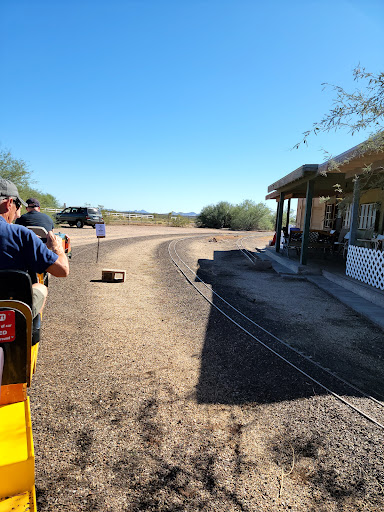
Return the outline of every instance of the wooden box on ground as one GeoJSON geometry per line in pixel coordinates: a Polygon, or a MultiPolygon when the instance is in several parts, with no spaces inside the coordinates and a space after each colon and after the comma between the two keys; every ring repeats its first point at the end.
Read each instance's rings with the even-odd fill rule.
{"type": "Polygon", "coordinates": [[[125,270],[111,269],[103,269],[102,272],[102,281],[111,282],[125,282],[126,272],[125,270]]]}

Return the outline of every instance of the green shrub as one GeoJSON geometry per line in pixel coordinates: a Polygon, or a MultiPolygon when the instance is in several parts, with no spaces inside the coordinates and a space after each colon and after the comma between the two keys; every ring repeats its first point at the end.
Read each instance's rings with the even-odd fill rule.
{"type": "Polygon", "coordinates": [[[171,218],[171,220],[170,225],[173,227],[184,227],[190,223],[188,217],[184,217],[179,215],[176,217],[171,218]]]}
{"type": "Polygon", "coordinates": [[[230,227],[233,207],[230,203],[222,201],[215,205],[209,205],[202,209],[202,210],[196,219],[196,224],[198,227],[221,228],[226,228],[230,227]]]}
{"type": "Polygon", "coordinates": [[[274,225],[274,215],[270,209],[263,203],[256,203],[250,200],[245,200],[244,202],[238,205],[233,208],[231,223],[230,228],[233,230],[252,230],[259,229],[263,230],[272,229],[274,225]]]}
{"type": "Polygon", "coordinates": [[[204,227],[220,229],[221,228],[229,228],[233,230],[253,230],[257,229],[266,230],[273,229],[275,220],[275,214],[263,203],[256,203],[250,200],[246,200],[239,204],[234,206],[227,202],[220,202],[215,205],[209,205],[203,208],[196,220],[197,227],[204,227]]]}

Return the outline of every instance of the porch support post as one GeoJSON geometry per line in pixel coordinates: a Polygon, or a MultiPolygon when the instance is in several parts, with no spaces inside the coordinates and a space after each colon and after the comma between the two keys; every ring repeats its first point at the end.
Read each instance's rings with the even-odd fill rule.
{"type": "Polygon", "coordinates": [[[280,251],[281,231],[282,227],[283,216],[284,204],[285,193],[281,191],[278,207],[277,215],[276,232],[276,241],[275,250],[278,254],[280,251]]]}
{"type": "Polygon", "coordinates": [[[277,200],[277,206],[275,219],[275,223],[274,228],[275,232],[277,232],[277,227],[278,217],[279,207],[279,203],[277,200]]]}
{"type": "Polygon", "coordinates": [[[307,264],[307,258],[309,237],[310,223],[311,217],[312,205],[314,186],[314,180],[310,180],[307,182],[306,201],[305,214],[301,249],[300,262],[303,266],[307,264]]]}
{"type": "Polygon", "coordinates": [[[291,198],[289,198],[288,201],[287,211],[286,222],[286,226],[287,232],[289,235],[288,231],[290,216],[290,210],[291,198]]]}
{"type": "Polygon", "coordinates": [[[360,181],[358,177],[356,177],[354,182],[353,197],[352,209],[350,229],[350,233],[349,244],[351,245],[355,245],[358,226],[358,214],[359,210],[360,192],[360,181]]]}

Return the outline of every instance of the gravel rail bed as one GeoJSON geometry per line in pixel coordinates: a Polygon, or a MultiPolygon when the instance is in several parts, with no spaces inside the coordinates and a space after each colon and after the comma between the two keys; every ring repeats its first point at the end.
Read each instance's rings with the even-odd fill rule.
{"type": "MultiPolygon", "coordinates": [[[[43,322],[43,335],[31,399],[36,458],[36,477],[39,511],[220,511],[383,511],[383,432],[329,396],[252,340],[221,315],[190,286],[168,257],[168,243],[177,235],[136,230],[129,237],[102,241],[98,264],[94,244],[77,246],[74,232],[74,255],[68,280],[52,279],[43,322]],[[126,282],[112,284],[100,282],[102,267],[127,269],[126,282]]],[[[182,241],[179,245],[181,256],[231,302],[298,347],[335,366],[345,377],[354,372],[355,383],[380,390],[383,367],[374,354],[380,353],[379,331],[307,282],[284,281],[271,271],[255,272],[235,247],[236,237],[216,235],[215,242],[203,238],[182,241]],[[346,319],[348,333],[343,329],[341,319],[346,319]],[[369,375],[364,375],[371,362],[374,366],[369,375]]]]}

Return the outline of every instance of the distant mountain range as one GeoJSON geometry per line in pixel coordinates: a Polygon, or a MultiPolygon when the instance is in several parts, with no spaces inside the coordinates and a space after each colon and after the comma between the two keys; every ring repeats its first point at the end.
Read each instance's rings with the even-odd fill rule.
{"type": "Polygon", "coordinates": [[[172,212],[172,215],[177,215],[189,217],[197,216],[198,214],[194,212],[182,213],[184,212],[172,212]]]}
{"type": "MultiPolygon", "coordinates": [[[[178,215],[188,217],[194,217],[198,215],[197,213],[193,212],[183,213],[185,212],[172,212],[172,215],[178,215]]],[[[133,210],[135,211],[126,212],[128,211],[122,213],[134,213],[146,215],[144,214],[150,214],[154,212],[148,212],[145,210],[133,210]]],[[[162,215],[166,215],[168,214],[164,214],[162,215]]]]}

